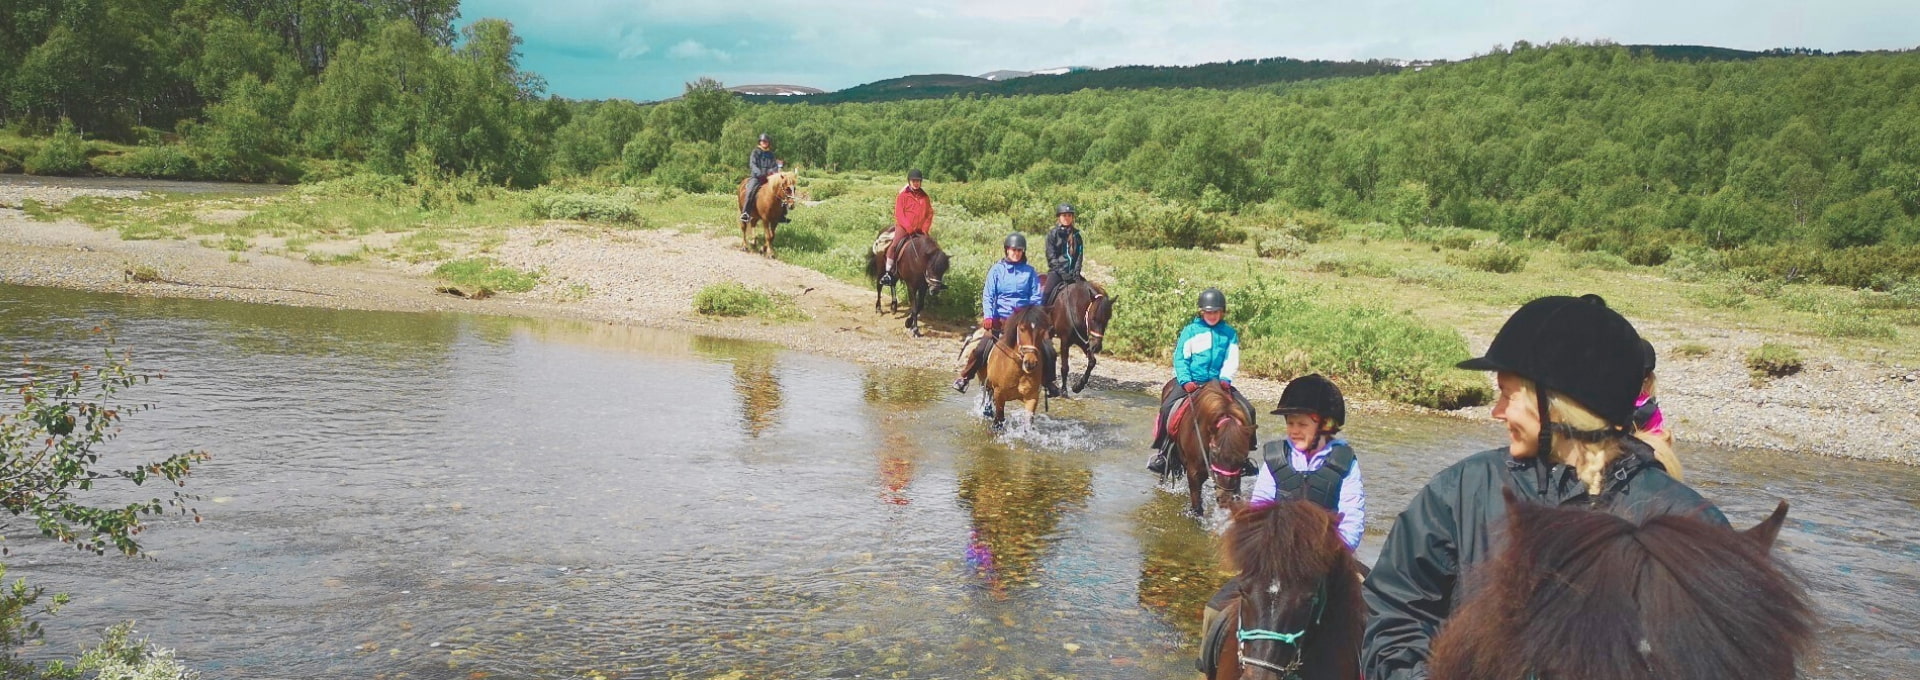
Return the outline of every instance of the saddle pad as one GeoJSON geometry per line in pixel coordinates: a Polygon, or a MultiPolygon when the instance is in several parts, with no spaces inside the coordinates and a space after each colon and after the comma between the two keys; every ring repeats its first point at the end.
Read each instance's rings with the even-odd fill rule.
{"type": "Polygon", "coordinates": [[[882,232],[876,239],[872,247],[872,252],[877,255],[883,255],[886,253],[894,239],[894,233],[891,228],[882,232]]]}
{"type": "Polygon", "coordinates": [[[1209,629],[1204,631],[1200,653],[1196,660],[1196,669],[1205,675],[1210,680],[1215,677],[1219,669],[1215,666],[1223,647],[1227,642],[1229,617],[1225,616],[1223,607],[1221,616],[1216,617],[1209,629]]]}
{"type": "Polygon", "coordinates": [[[1179,397],[1169,415],[1165,428],[1167,432],[1171,432],[1175,431],[1183,420],[1188,411],[1191,404],[1191,400],[1190,395],[1179,397]]]}

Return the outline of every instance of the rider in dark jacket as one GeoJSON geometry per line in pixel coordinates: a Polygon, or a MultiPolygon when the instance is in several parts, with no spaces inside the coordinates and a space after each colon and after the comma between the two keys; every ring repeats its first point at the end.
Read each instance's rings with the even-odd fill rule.
{"type": "Polygon", "coordinates": [[[1399,515],[1363,590],[1370,614],[1364,639],[1363,670],[1369,680],[1424,680],[1431,639],[1472,586],[1471,570],[1493,558],[1507,515],[1501,489],[1512,489],[1520,499],[1548,505],[1591,507],[1637,522],[1668,514],[1690,515],[1724,527],[1728,522],[1719,509],[1660,468],[1648,447],[1632,437],[1631,417],[1642,374],[1637,331],[1596,296],[1543,298],[1526,304],[1507,321],[1484,357],[1461,363],[1462,368],[1497,371],[1501,390],[1493,416],[1509,425],[1510,446],[1474,454],[1438,472],[1399,515]]]}
{"type": "Polygon", "coordinates": [[[753,209],[757,192],[766,182],[770,176],[780,171],[782,164],[774,154],[772,140],[768,134],[762,133],[758,139],[757,146],[750,158],[750,176],[744,208],[741,217],[741,222],[750,222],[753,218],[753,209]]]}
{"type": "Polygon", "coordinates": [[[1042,286],[1044,304],[1050,304],[1061,288],[1081,280],[1081,269],[1084,262],[1084,244],[1081,233],[1075,226],[1076,218],[1075,210],[1070,204],[1062,203],[1056,208],[1057,224],[1050,230],[1045,239],[1046,257],[1049,269],[1042,286]]]}

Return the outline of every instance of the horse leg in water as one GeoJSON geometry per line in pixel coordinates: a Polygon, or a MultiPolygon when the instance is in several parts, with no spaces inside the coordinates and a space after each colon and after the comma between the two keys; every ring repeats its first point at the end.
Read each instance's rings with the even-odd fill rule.
{"type": "Polygon", "coordinates": [[[904,325],[912,331],[913,337],[922,337],[917,321],[922,309],[926,294],[922,289],[910,284],[909,289],[909,311],[904,325]]]}
{"type": "MultiPolygon", "coordinates": [[[[1083,346],[1082,350],[1087,362],[1083,373],[1076,382],[1071,390],[1076,394],[1084,390],[1090,379],[1091,373],[1094,368],[1097,364],[1097,358],[1095,354],[1083,346]]],[[[1063,383],[1066,379],[1066,375],[1063,370],[1063,383]]]]}
{"type": "Polygon", "coordinates": [[[1069,353],[1074,345],[1073,338],[1069,335],[1064,334],[1059,337],[1058,362],[1058,370],[1057,375],[1059,379],[1058,385],[1063,397],[1067,395],[1069,379],[1071,375],[1069,353]]]}

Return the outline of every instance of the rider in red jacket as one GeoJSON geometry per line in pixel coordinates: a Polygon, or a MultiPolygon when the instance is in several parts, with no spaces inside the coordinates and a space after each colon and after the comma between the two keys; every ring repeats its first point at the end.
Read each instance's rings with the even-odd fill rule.
{"type": "Polygon", "coordinates": [[[884,269],[880,285],[891,285],[895,282],[894,267],[899,248],[911,234],[929,235],[933,214],[929,196],[922,188],[923,172],[915,168],[908,173],[908,183],[896,196],[893,236],[887,250],[884,269]]]}

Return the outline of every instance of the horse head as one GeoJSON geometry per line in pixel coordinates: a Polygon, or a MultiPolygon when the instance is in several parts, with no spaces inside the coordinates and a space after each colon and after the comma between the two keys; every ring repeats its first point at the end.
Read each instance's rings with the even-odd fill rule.
{"type": "Polygon", "coordinates": [[[1040,372],[1042,356],[1041,347],[1049,341],[1048,333],[1049,325],[1041,307],[1034,306],[1021,309],[1007,320],[1009,328],[1002,338],[1002,344],[1017,351],[1023,373],[1036,374],[1040,372]]]}
{"type": "MultiPolygon", "coordinates": [[[[944,278],[950,268],[950,261],[948,255],[935,244],[932,244],[933,251],[927,261],[924,277],[930,294],[938,294],[946,290],[944,278]]],[[[928,236],[922,238],[932,239],[928,236]]]]}
{"type": "Polygon", "coordinates": [[[797,174],[792,171],[783,171],[771,175],[768,179],[767,188],[779,197],[780,204],[784,207],[790,209],[794,206],[797,200],[796,188],[797,184],[797,174]]]}
{"type": "Polygon", "coordinates": [[[1784,680],[1796,676],[1797,662],[1812,645],[1817,623],[1808,597],[1796,574],[1768,554],[1786,514],[1785,502],[1763,523],[1742,533],[1689,515],[1661,515],[1637,524],[1608,512],[1550,507],[1520,500],[1508,489],[1506,548],[1480,570],[1472,596],[1459,606],[1433,642],[1430,669],[1435,680],[1492,677],[1549,677],[1557,679],[1687,680],[1734,677],[1784,680]]]}
{"type": "Polygon", "coordinates": [[[1204,455],[1216,487],[1237,498],[1241,492],[1241,482],[1248,453],[1252,448],[1254,435],[1249,415],[1245,413],[1223,385],[1217,381],[1209,383],[1196,393],[1196,406],[1193,410],[1194,417],[1202,417],[1203,433],[1211,432],[1211,436],[1203,436],[1204,455]]]}
{"type": "MultiPolygon", "coordinates": [[[[1254,505],[1236,511],[1224,537],[1227,559],[1239,574],[1235,582],[1239,597],[1234,631],[1243,678],[1274,678],[1320,677],[1328,663],[1354,663],[1357,659],[1359,632],[1357,577],[1348,551],[1337,535],[1337,516],[1306,501],[1288,500],[1254,505]]],[[[1325,677],[1354,677],[1350,674],[1328,673],[1325,677]]]]}
{"type": "Polygon", "coordinates": [[[1114,300],[1103,291],[1094,287],[1093,300],[1089,303],[1084,321],[1087,335],[1089,339],[1086,349],[1089,354],[1099,354],[1102,350],[1104,335],[1111,318],[1114,300]]]}

